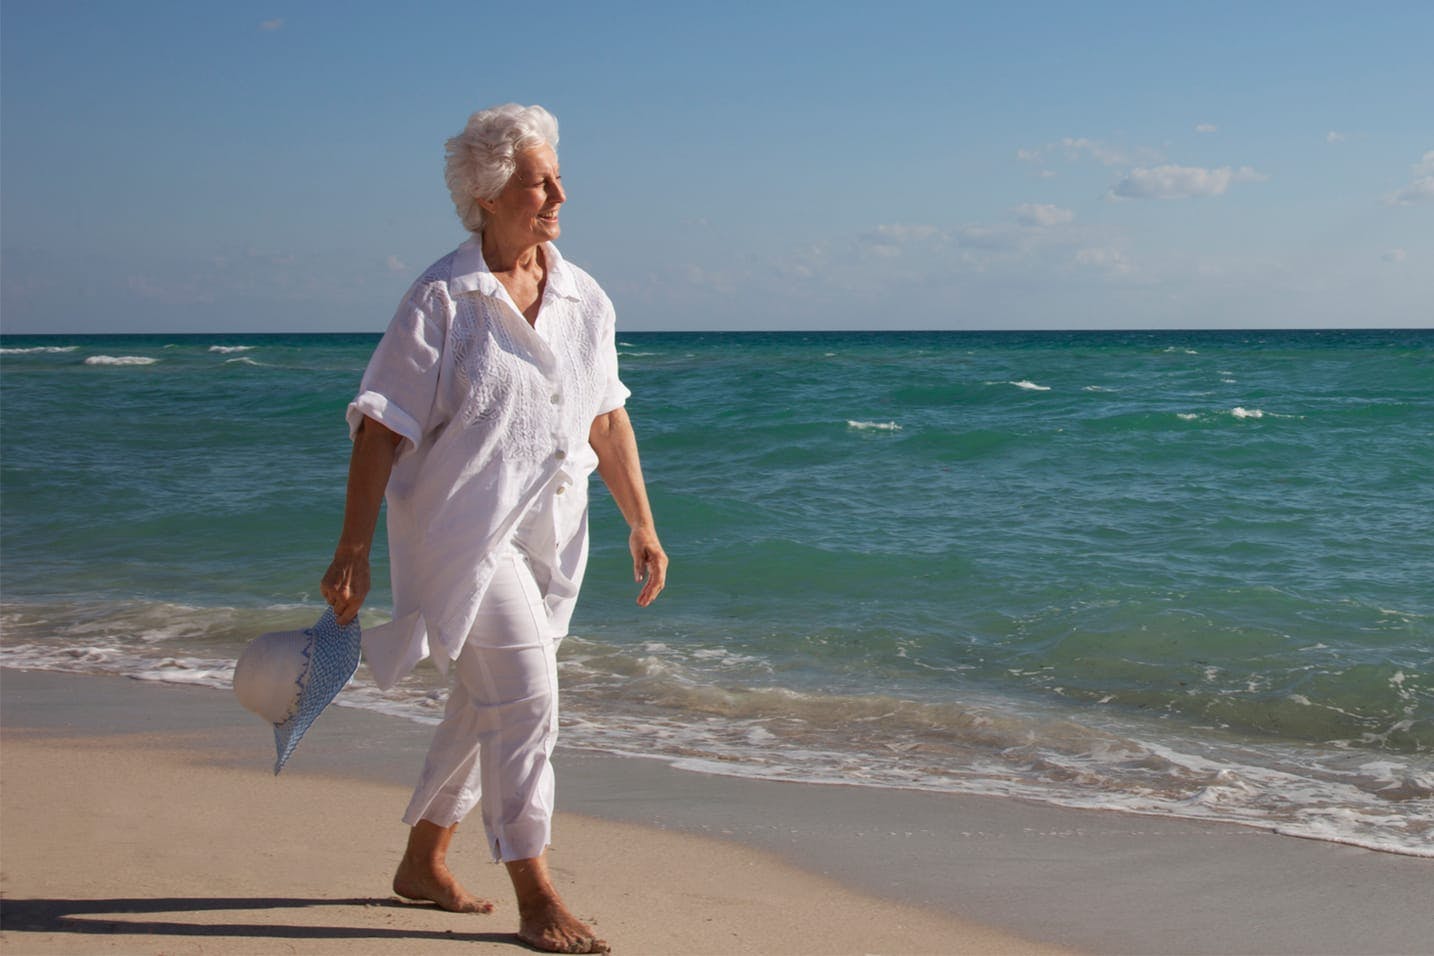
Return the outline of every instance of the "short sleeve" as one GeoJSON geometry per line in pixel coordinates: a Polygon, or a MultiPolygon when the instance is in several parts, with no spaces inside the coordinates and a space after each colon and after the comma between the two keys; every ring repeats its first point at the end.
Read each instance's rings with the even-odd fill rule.
{"type": "Polygon", "coordinates": [[[445,337],[451,314],[451,302],[442,282],[420,280],[408,292],[375,351],[364,374],[358,395],[348,407],[346,416],[351,439],[365,416],[380,422],[416,447],[436,423],[431,421],[435,405],[445,337]]]}
{"type": "Polygon", "coordinates": [[[603,299],[604,312],[603,317],[603,337],[600,349],[600,373],[603,378],[603,394],[598,413],[605,414],[623,406],[631,393],[620,379],[615,334],[615,312],[610,301],[604,294],[603,299]]]}

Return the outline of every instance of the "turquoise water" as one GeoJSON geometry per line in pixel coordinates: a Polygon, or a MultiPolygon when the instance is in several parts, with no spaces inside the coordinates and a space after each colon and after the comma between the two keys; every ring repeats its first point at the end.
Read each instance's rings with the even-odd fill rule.
{"type": "MultiPolygon", "coordinates": [[[[1434,332],[621,334],[620,355],[660,528],[673,560],[669,590],[653,609],[636,609],[619,516],[602,493],[594,494],[594,563],[562,660],[566,741],[668,759],[695,770],[792,779],[1008,794],[1058,803],[1220,819],[1402,852],[1434,855],[1434,332]]],[[[310,623],[340,518],[347,451],[343,414],[377,336],[239,336],[5,337],[0,362],[0,502],[5,663],[224,685],[242,643],[262,630],[310,623]]],[[[417,719],[434,719],[444,691],[428,668],[388,695],[361,676],[340,700],[417,719]]],[[[364,621],[382,622],[389,595],[380,588],[364,621]]]]}

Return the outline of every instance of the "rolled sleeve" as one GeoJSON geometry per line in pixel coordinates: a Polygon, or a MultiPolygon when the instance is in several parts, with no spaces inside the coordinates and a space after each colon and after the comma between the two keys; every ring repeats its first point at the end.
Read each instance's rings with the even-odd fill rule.
{"type": "Polygon", "coordinates": [[[605,329],[600,361],[602,368],[605,384],[598,414],[605,414],[623,406],[632,393],[620,379],[615,336],[615,314],[610,301],[604,295],[605,315],[605,329]]]}
{"type": "Polygon", "coordinates": [[[424,429],[419,421],[380,392],[366,389],[347,407],[346,417],[351,441],[356,435],[364,417],[375,420],[409,441],[415,448],[421,441],[424,429]]]}
{"type": "Polygon", "coordinates": [[[413,447],[420,446],[424,436],[435,426],[434,415],[444,340],[451,312],[451,304],[441,283],[419,281],[405,298],[375,351],[365,372],[358,395],[348,407],[346,414],[351,439],[355,435],[364,417],[372,418],[401,436],[413,447]]]}

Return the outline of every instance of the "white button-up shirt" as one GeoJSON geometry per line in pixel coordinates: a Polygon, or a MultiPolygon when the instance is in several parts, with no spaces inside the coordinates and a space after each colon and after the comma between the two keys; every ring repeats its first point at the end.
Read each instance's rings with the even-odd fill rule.
{"type": "Polygon", "coordinates": [[[546,600],[554,638],[566,635],[587,559],[587,482],[598,461],[587,439],[593,418],[622,406],[629,393],[618,377],[614,311],[609,299],[587,272],[565,261],[551,243],[543,244],[547,276],[536,325],[530,325],[486,265],[476,236],[430,267],[410,288],[366,369],[358,395],[347,410],[351,438],[366,415],[403,437],[386,491],[394,622],[364,633],[364,652],[381,687],[389,687],[427,655],[442,669],[460,653],[501,553],[511,544],[526,555],[546,600]]]}

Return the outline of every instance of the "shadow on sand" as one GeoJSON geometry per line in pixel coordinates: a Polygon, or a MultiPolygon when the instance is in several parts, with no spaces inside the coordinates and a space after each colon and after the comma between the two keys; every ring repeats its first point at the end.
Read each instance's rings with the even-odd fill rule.
{"type": "Polygon", "coordinates": [[[464,933],[449,931],[393,929],[342,925],[288,925],[280,923],[196,923],[104,918],[132,914],[301,909],[311,907],[378,907],[409,908],[415,905],[392,898],[317,899],[261,898],[0,899],[0,931],[18,933],[69,933],[107,935],[203,937],[223,936],[256,939],[335,939],[450,940],[456,943],[481,941],[510,944],[525,950],[531,949],[511,932],[464,933]]]}

